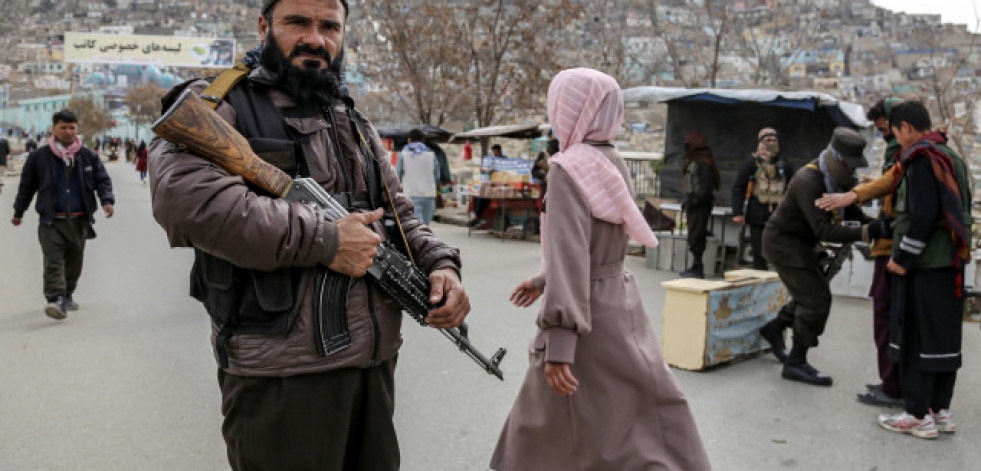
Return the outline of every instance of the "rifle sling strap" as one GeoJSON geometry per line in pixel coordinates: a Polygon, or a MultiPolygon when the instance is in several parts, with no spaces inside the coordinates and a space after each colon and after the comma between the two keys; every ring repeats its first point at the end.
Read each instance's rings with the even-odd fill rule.
{"type": "Polygon", "coordinates": [[[238,61],[233,68],[229,69],[222,73],[205,89],[201,95],[211,109],[216,109],[221,102],[230,91],[243,79],[249,75],[251,69],[242,62],[238,61]]]}

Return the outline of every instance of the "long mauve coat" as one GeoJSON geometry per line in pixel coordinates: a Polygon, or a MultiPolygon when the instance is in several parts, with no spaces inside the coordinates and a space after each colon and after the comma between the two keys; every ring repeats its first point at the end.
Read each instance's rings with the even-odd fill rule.
{"type": "MultiPolygon", "coordinates": [[[[623,267],[628,239],[623,226],[611,224],[592,217],[586,202],[571,178],[559,165],[550,168],[545,250],[545,275],[535,281],[544,287],[543,305],[538,320],[539,331],[530,348],[530,364],[525,380],[503,429],[491,462],[491,469],[503,471],[589,471],[709,470],[710,466],[683,391],[663,360],[653,328],[643,308],[634,276],[623,267]],[[579,380],[578,392],[564,398],[550,388],[543,373],[546,361],[572,363],[571,372],[579,380]]],[[[629,181],[626,166],[613,148],[599,147],[629,181]]]]}

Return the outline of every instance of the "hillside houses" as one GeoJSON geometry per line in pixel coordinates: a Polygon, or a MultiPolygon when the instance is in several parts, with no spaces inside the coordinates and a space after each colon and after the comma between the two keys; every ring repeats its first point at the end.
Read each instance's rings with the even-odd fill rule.
{"type": "MultiPolygon", "coordinates": [[[[592,35],[613,34],[622,44],[624,69],[620,78],[624,86],[642,85],[707,86],[713,81],[719,87],[784,87],[818,90],[863,104],[894,94],[916,96],[940,89],[949,94],[951,109],[958,102],[971,115],[977,108],[974,103],[981,95],[981,40],[970,34],[965,25],[942,24],[940,16],[896,13],[875,6],[868,0],[844,2],[837,0],[667,0],[655,2],[632,0],[614,2],[618,9],[610,11],[609,2],[594,0],[589,12],[567,30],[542,33],[572,35],[563,56],[570,65],[583,65],[579,52],[600,43],[592,35]]],[[[237,56],[259,43],[255,20],[262,0],[8,0],[10,14],[0,20],[5,32],[0,39],[0,105],[13,106],[17,100],[68,93],[74,87],[96,87],[102,84],[93,74],[102,74],[107,87],[114,72],[95,66],[71,66],[63,63],[63,34],[70,31],[235,38],[237,56]]],[[[369,83],[358,67],[378,60],[384,49],[370,40],[379,35],[355,7],[349,21],[354,25],[348,37],[349,78],[358,92],[377,93],[398,88],[401,84],[369,83]]],[[[129,75],[128,82],[169,75],[175,79],[194,75],[194,70],[160,70],[129,75]]]]}

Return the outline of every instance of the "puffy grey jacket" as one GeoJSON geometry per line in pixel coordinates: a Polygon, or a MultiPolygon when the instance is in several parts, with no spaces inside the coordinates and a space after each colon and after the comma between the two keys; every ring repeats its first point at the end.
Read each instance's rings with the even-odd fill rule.
{"type": "MultiPolygon", "coordinates": [[[[321,356],[316,348],[314,329],[314,286],[317,276],[317,266],[329,264],[337,251],[337,228],[306,206],[256,194],[247,187],[241,177],[235,176],[203,159],[181,151],[158,137],[150,145],[149,169],[154,217],[165,230],[172,247],[194,247],[243,268],[267,271],[290,267],[305,267],[299,282],[291,327],[285,335],[242,334],[231,337],[227,344],[229,373],[248,376],[285,376],[312,373],[347,367],[366,367],[394,358],[401,344],[401,313],[397,305],[376,288],[369,291],[364,279],[354,280],[348,299],[348,324],[352,338],[352,346],[328,357],[321,356]]],[[[460,269],[459,252],[441,242],[414,217],[410,199],[403,193],[377,132],[369,123],[367,131],[373,154],[378,158],[384,182],[393,198],[411,249],[419,267],[426,273],[442,268],[460,269]]],[[[344,181],[325,118],[286,118],[287,126],[310,139],[301,139],[311,177],[331,193],[343,192],[344,181]]],[[[358,135],[346,117],[345,105],[339,103],[333,110],[339,147],[352,181],[354,196],[367,199],[364,163],[358,150],[358,135]]],[[[296,106],[291,97],[273,88],[269,98],[281,109],[296,106]]],[[[223,102],[216,111],[234,126],[237,110],[223,102]]],[[[249,81],[270,84],[269,73],[260,67],[250,74],[249,81]]],[[[199,80],[189,86],[199,93],[209,84],[199,80]]],[[[383,239],[387,236],[379,223],[373,228],[383,239]]],[[[386,212],[391,211],[383,190],[386,212]]]]}

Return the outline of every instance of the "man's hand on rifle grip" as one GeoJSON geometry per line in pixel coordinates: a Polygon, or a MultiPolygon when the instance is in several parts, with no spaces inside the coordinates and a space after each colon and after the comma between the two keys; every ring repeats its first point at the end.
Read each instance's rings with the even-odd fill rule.
{"type": "Polygon", "coordinates": [[[431,327],[443,329],[457,327],[462,324],[470,309],[469,299],[455,270],[448,268],[444,268],[431,273],[429,278],[431,284],[430,303],[439,306],[441,302],[446,301],[441,306],[429,312],[426,321],[431,327]]]}
{"type": "Polygon", "coordinates": [[[328,267],[333,271],[354,277],[361,277],[365,275],[368,269],[372,264],[381,240],[379,235],[365,227],[380,220],[383,214],[383,209],[368,213],[357,213],[351,214],[335,221],[338,228],[338,247],[335,257],[328,267]]]}

